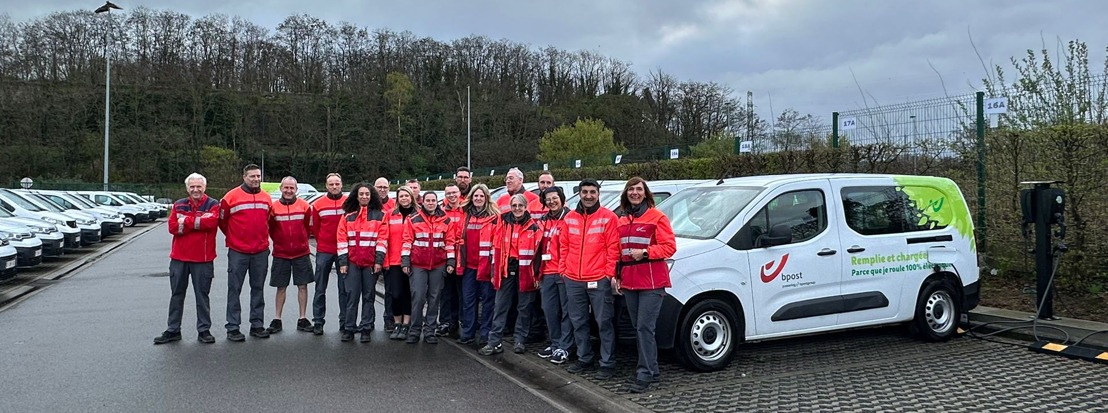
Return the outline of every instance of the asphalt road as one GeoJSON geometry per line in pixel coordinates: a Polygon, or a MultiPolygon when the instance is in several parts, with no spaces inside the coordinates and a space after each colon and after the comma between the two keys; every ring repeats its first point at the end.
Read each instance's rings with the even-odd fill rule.
{"type": "MultiPolygon", "coordinates": [[[[406,344],[387,340],[383,331],[377,330],[374,343],[340,343],[335,320],[337,296],[333,281],[328,292],[331,309],[325,335],[319,336],[288,329],[266,340],[249,338],[242,344],[225,340],[226,252],[220,237],[215,281],[211,290],[214,345],[196,342],[194,305],[191,289],[186,300],[182,342],[154,346],[151,340],[165,329],[168,301],[168,254],[170,237],[162,224],[111,255],[0,312],[0,411],[301,411],[327,409],[390,411],[558,411],[553,406],[451,345],[406,344]]],[[[294,324],[297,311],[294,287],[284,309],[286,328],[294,324]]],[[[266,325],[272,317],[275,288],[266,286],[266,325]]],[[[247,309],[248,287],[240,298],[247,309]]]]}

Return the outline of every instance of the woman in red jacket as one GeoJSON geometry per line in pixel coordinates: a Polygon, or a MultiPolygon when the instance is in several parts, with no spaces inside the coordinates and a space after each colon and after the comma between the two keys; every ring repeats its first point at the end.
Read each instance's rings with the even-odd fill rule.
{"type": "Polygon", "coordinates": [[[348,295],[345,327],[340,340],[347,342],[353,340],[355,332],[361,332],[360,342],[370,342],[375,316],[374,306],[376,285],[385,261],[389,236],[389,229],[379,198],[368,184],[360,183],[352,187],[351,194],[342,206],[346,214],[340,221],[337,232],[339,272],[341,277],[345,277],[344,282],[348,295]],[[359,303],[361,304],[361,324],[357,323],[359,303]]]}
{"type": "Polygon", "coordinates": [[[422,194],[422,203],[405,227],[401,256],[403,271],[409,275],[412,301],[412,313],[411,324],[406,342],[411,345],[419,342],[421,333],[426,344],[437,344],[438,340],[435,334],[438,321],[439,297],[444,284],[445,273],[453,273],[455,265],[455,256],[456,226],[440,207],[436,193],[432,191],[427,191],[422,194]]]}
{"type": "Polygon", "coordinates": [[[494,308],[493,320],[487,344],[479,350],[479,354],[487,356],[503,352],[501,337],[507,321],[509,309],[514,299],[518,296],[517,310],[518,314],[515,325],[515,337],[513,351],[519,355],[525,351],[524,340],[528,336],[531,323],[532,306],[536,297],[539,284],[538,275],[541,259],[535,255],[542,240],[542,229],[531,217],[528,207],[528,198],[522,194],[511,195],[509,202],[510,211],[501,215],[493,237],[494,244],[493,259],[493,285],[497,289],[494,308]]]}
{"type": "Polygon", "coordinates": [[[541,358],[548,358],[553,364],[562,364],[569,360],[569,350],[573,345],[573,331],[568,315],[568,300],[564,281],[561,274],[561,260],[559,244],[565,224],[564,217],[570,212],[565,206],[565,195],[560,187],[553,186],[542,191],[541,195],[548,212],[538,219],[544,233],[540,249],[542,263],[540,268],[542,309],[546,319],[547,329],[550,345],[538,353],[541,358]]]}
{"type": "Polygon", "coordinates": [[[653,196],[645,181],[637,176],[627,182],[621,197],[618,226],[620,255],[619,266],[613,288],[624,295],[631,319],[637,334],[638,363],[635,375],[627,380],[631,392],[642,393],[659,378],[655,329],[666,288],[671,286],[668,268],[664,259],[670,258],[676,251],[675,237],[670,222],[666,216],[655,208],[653,196]]]}
{"type": "Polygon", "coordinates": [[[390,230],[387,258],[388,269],[385,276],[386,292],[390,296],[391,308],[395,323],[395,327],[389,338],[393,340],[404,340],[408,334],[412,308],[411,303],[410,285],[408,277],[402,270],[401,258],[404,230],[408,221],[416,210],[414,192],[408,186],[400,186],[396,191],[396,208],[391,211],[386,211],[390,230]]]}
{"type": "Polygon", "coordinates": [[[494,230],[499,218],[497,206],[492,202],[488,187],[482,183],[472,187],[463,209],[465,214],[460,226],[458,251],[459,269],[462,273],[462,300],[461,333],[457,343],[468,346],[476,341],[480,347],[487,342],[492,320],[495,292],[491,279],[491,258],[494,230]]]}

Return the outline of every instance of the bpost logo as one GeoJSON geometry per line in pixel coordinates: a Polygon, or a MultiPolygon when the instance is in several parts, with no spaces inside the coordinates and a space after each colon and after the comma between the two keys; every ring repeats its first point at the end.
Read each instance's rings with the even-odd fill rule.
{"type": "Polygon", "coordinates": [[[762,266],[760,276],[763,283],[768,283],[779,277],[786,282],[799,280],[803,278],[800,272],[781,275],[788,261],[789,254],[786,254],[781,257],[779,265],[774,268],[774,264],[778,262],[777,260],[771,261],[762,266]]]}

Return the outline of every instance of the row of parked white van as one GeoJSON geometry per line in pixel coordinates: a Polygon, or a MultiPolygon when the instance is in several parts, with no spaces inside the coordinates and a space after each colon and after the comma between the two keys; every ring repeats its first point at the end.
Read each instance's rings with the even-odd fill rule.
{"type": "Polygon", "coordinates": [[[168,214],[168,206],[149,201],[132,192],[0,189],[0,281],[5,281],[14,277],[19,268],[28,268],[40,264],[43,259],[60,257],[67,252],[101,242],[108,237],[122,233],[124,228],[143,222],[151,222],[168,214]]]}

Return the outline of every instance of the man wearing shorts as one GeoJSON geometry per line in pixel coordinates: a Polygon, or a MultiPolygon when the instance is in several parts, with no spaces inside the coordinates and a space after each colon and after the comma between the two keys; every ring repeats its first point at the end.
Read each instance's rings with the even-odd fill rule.
{"type": "Polygon", "coordinates": [[[282,179],[280,188],[281,198],[272,202],[268,226],[273,245],[270,285],[277,288],[275,316],[266,332],[272,334],[282,331],[282,312],[286,297],[286,289],[291,282],[297,286],[298,293],[299,317],[296,329],[303,332],[312,332],[313,326],[306,316],[308,294],[307,285],[313,281],[314,275],[310,258],[308,235],[311,230],[311,212],[309,204],[304,200],[297,197],[297,180],[291,176],[282,179]]]}

